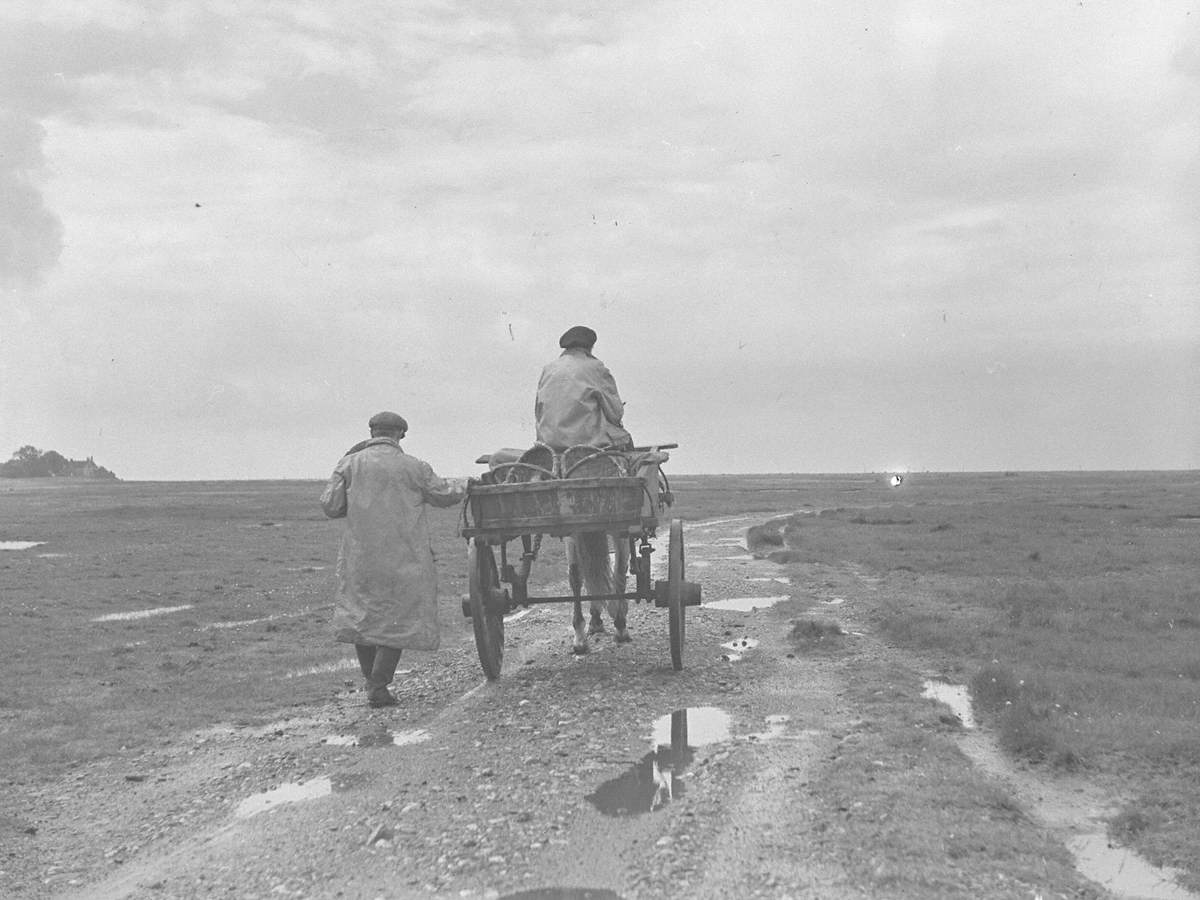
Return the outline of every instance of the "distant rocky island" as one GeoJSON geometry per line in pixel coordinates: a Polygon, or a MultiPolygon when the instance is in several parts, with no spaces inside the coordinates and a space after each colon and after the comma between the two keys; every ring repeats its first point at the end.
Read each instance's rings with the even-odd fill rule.
{"type": "Polygon", "coordinates": [[[27,445],[14,452],[11,459],[0,464],[0,478],[18,478],[63,477],[119,480],[114,473],[99,465],[90,456],[83,460],[68,459],[52,449],[44,452],[33,446],[27,445]]]}

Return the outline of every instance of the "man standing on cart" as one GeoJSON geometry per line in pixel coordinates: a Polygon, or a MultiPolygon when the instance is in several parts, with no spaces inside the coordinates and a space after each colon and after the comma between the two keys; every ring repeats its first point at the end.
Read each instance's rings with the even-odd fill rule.
{"type": "Polygon", "coordinates": [[[355,446],[339,461],[320,499],[324,512],[330,518],[347,518],[336,567],[337,584],[333,625],[336,640],[354,644],[372,707],[392,706],[398,702],[389,689],[403,649],[435,650],[439,645],[436,572],[426,515],[426,506],[447,507],[462,501],[464,489],[437,476],[428,463],[404,453],[398,443],[406,434],[407,422],[394,412],[382,412],[369,419],[370,439],[355,446]]]}
{"type": "Polygon", "coordinates": [[[587,326],[573,326],[561,336],[559,344],[564,350],[557,359],[544,367],[538,383],[535,406],[537,440],[560,452],[571,446],[583,445],[620,450],[632,450],[633,440],[622,424],[624,405],[620,398],[615,380],[606,366],[591,353],[598,336],[587,326]]]}

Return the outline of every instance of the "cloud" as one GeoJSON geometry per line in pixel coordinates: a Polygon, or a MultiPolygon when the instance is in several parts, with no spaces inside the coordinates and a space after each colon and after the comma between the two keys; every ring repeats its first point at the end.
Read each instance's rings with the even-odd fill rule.
{"type": "MultiPolygon", "coordinates": [[[[483,444],[528,436],[531,386],[565,326],[584,321],[601,332],[600,354],[618,375],[636,436],[702,441],[709,461],[751,445],[739,437],[716,444],[697,423],[718,414],[771,450],[761,465],[789,465],[789,442],[823,467],[869,463],[855,450],[856,422],[880,440],[905,424],[874,399],[897,374],[932,373],[906,418],[928,434],[953,405],[938,404],[934,383],[956,379],[946,360],[982,360],[1010,377],[986,382],[999,403],[1031,353],[1089,355],[1196,333],[1200,53],[1173,11],[1020,2],[992,9],[903,0],[888,3],[632,2],[598,6],[272,3],[97,0],[84,6],[26,4],[22,17],[0,10],[0,108],[10,109],[0,136],[0,262],[10,282],[41,283],[41,305],[87,325],[64,337],[26,320],[6,323],[5,425],[159,433],[177,455],[164,423],[205,433],[210,453],[191,471],[219,475],[221,447],[285,435],[305,416],[314,421],[311,441],[340,447],[374,409],[399,405],[427,445],[456,460],[465,432],[483,444]],[[823,395],[805,393],[810,372],[823,395]]],[[[1047,380],[1082,377],[1043,368],[1047,380]]]]}
{"type": "Polygon", "coordinates": [[[0,285],[11,287],[31,287],[56,262],[63,248],[63,230],[61,220],[46,207],[36,179],[44,166],[41,154],[41,144],[45,134],[44,129],[29,117],[0,110],[0,285]]]}

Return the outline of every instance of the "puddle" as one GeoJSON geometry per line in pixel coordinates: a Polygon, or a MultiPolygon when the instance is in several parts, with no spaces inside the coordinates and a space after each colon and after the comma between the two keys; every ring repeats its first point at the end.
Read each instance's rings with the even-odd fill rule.
{"type": "MultiPolygon", "coordinates": [[[[1056,831],[1067,832],[1066,843],[1074,856],[1077,870],[1087,878],[1100,884],[1115,897],[1135,900],[1200,900],[1200,896],[1174,883],[1180,872],[1170,867],[1156,867],[1129,849],[1110,845],[1102,818],[1109,803],[1113,798],[1069,784],[1062,786],[1030,778],[1017,768],[986,732],[976,729],[959,733],[958,745],[980,770],[1008,781],[1018,798],[1028,806],[1034,817],[1056,831]]],[[[926,681],[926,694],[946,703],[958,713],[967,729],[971,726],[961,707],[967,696],[966,688],[936,681],[926,681]],[[952,693],[948,697],[941,694],[948,688],[952,693]]]]}
{"type": "Polygon", "coordinates": [[[508,624],[517,621],[529,615],[533,611],[530,607],[526,609],[523,609],[503,617],[504,624],[508,624]]]}
{"type": "Polygon", "coordinates": [[[421,728],[409,731],[400,732],[380,731],[369,732],[359,735],[332,735],[321,739],[321,743],[330,746],[370,747],[385,746],[404,746],[420,743],[430,739],[429,733],[421,728]]]}
{"type": "Polygon", "coordinates": [[[711,566],[711,562],[707,560],[692,560],[687,563],[688,568],[706,568],[711,566]]]}
{"type": "Polygon", "coordinates": [[[779,603],[790,599],[790,595],[776,595],[778,596],[733,598],[701,603],[702,608],[747,612],[761,608],[767,608],[779,603]]]}
{"type": "Polygon", "coordinates": [[[587,888],[580,888],[549,887],[519,891],[503,895],[498,900],[622,900],[621,895],[609,889],[587,888]]]}
{"type": "Polygon", "coordinates": [[[28,549],[47,543],[43,541],[0,541],[0,550],[11,550],[15,551],[28,549]]]}
{"type": "Polygon", "coordinates": [[[924,688],[922,696],[938,701],[948,706],[959,718],[964,728],[972,729],[976,727],[976,723],[973,717],[969,692],[966,686],[935,680],[926,680],[923,684],[924,688]]]}
{"type": "Polygon", "coordinates": [[[359,671],[359,664],[354,660],[343,660],[312,667],[287,673],[284,677],[289,679],[321,674],[328,674],[351,670],[359,671]]]}
{"type": "Polygon", "coordinates": [[[72,554],[51,552],[52,553],[41,553],[37,554],[37,558],[41,559],[64,558],[68,557],[72,554]]]}
{"type": "Polygon", "coordinates": [[[198,730],[194,734],[196,739],[202,742],[236,736],[239,739],[250,737],[262,738],[267,737],[279,737],[297,732],[298,730],[319,724],[317,719],[310,717],[297,717],[297,718],[281,720],[265,724],[246,724],[224,723],[198,730]]]}
{"type": "Polygon", "coordinates": [[[214,622],[201,626],[203,630],[219,630],[235,628],[306,615],[312,610],[306,607],[293,612],[272,614],[251,619],[214,622]]]}
{"type": "Polygon", "coordinates": [[[721,645],[721,648],[736,652],[750,650],[756,648],[759,644],[758,639],[748,638],[741,638],[721,645]]]}
{"type": "Polygon", "coordinates": [[[738,555],[728,556],[722,557],[723,560],[736,561],[751,561],[757,558],[749,554],[740,554],[738,555]]]}
{"type": "Polygon", "coordinates": [[[274,620],[278,616],[267,616],[255,619],[228,621],[210,623],[202,627],[206,630],[219,630],[236,628],[274,620]]]}
{"type": "Polygon", "coordinates": [[[750,514],[720,519],[705,520],[693,526],[693,530],[706,531],[711,530],[714,526],[727,524],[734,522],[740,522],[752,520],[760,518],[758,514],[750,514]]]}
{"type": "Polygon", "coordinates": [[[652,726],[651,744],[654,749],[619,777],[605,782],[585,798],[601,813],[608,816],[627,816],[656,811],[685,793],[684,780],[695,758],[695,748],[730,740],[730,715],[717,707],[694,707],[679,710],[655,720],[652,726]]]}
{"type": "Polygon", "coordinates": [[[178,606],[156,608],[144,610],[120,613],[113,613],[94,618],[90,621],[95,622],[124,621],[142,619],[189,609],[193,608],[192,603],[178,606]]]}
{"type": "Polygon", "coordinates": [[[791,581],[790,577],[781,577],[777,576],[769,577],[757,577],[751,577],[745,580],[750,582],[763,583],[780,583],[790,585],[791,581]]]}
{"type": "Polygon", "coordinates": [[[683,743],[693,748],[731,740],[730,715],[718,707],[689,707],[659,718],[653,723],[651,740],[655,747],[671,746],[677,743],[683,743]]]}
{"type": "Polygon", "coordinates": [[[1070,838],[1066,843],[1076,858],[1076,866],[1083,875],[1098,883],[1118,897],[1138,898],[1138,900],[1197,900],[1197,895],[1179,886],[1174,880],[1183,873],[1170,867],[1155,867],[1133,852],[1123,848],[1110,846],[1105,833],[1099,832],[1070,838]]]}
{"type": "Polygon", "coordinates": [[[822,604],[834,606],[843,604],[845,602],[845,598],[839,597],[832,597],[834,598],[824,599],[820,601],[822,604]]]}
{"type": "Polygon", "coordinates": [[[333,789],[330,777],[319,777],[303,783],[289,783],[257,795],[244,799],[235,810],[235,816],[239,818],[250,817],[284,804],[321,798],[330,795],[333,789]]]}

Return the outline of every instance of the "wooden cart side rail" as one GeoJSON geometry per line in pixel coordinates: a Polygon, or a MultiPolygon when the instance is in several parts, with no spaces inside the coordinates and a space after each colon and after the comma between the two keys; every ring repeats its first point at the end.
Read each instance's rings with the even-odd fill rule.
{"type": "Polygon", "coordinates": [[[561,536],[579,532],[612,532],[641,530],[647,517],[645,500],[650,496],[643,479],[627,476],[551,480],[493,485],[471,485],[463,502],[460,535],[465,538],[542,533],[561,536]],[[596,503],[595,498],[612,501],[596,503]]]}
{"type": "Polygon", "coordinates": [[[606,533],[626,533],[630,536],[637,537],[644,533],[653,535],[658,525],[657,517],[642,517],[638,519],[627,519],[597,522],[594,518],[574,524],[564,524],[561,519],[557,519],[551,524],[530,528],[523,523],[521,528],[484,528],[465,525],[460,528],[460,537],[467,539],[481,538],[490,544],[502,544],[519,538],[524,535],[541,534],[552,537],[566,537],[574,534],[595,532],[606,533]]]}
{"type": "MultiPolygon", "coordinates": [[[[677,449],[679,444],[673,443],[667,443],[643,446],[637,446],[632,448],[632,452],[644,452],[656,450],[662,450],[677,449]]],[[[485,465],[490,462],[492,454],[481,454],[475,461],[476,464],[485,465]]]]}

